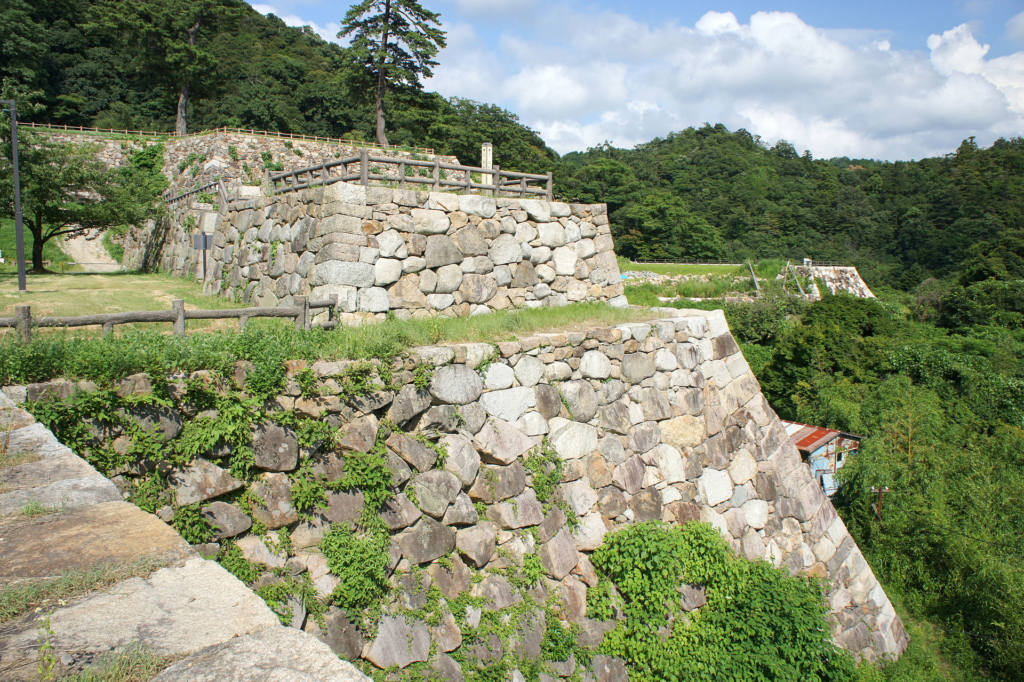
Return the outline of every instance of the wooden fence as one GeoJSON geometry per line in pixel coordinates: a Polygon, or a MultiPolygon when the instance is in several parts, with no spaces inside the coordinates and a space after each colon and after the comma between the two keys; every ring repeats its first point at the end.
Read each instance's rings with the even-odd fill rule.
{"type": "Polygon", "coordinates": [[[429,185],[431,190],[437,192],[443,187],[458,188],[467,194],[476,189],[483,190],[496,196],[507,195],[523,197],[540,195],[551,202],[553,194],[553,177],[551,172],[544,175],[502,171],[499,166],[486,168],[444,163],[436,159],[432,161],[375,156],[371,156],[368,149],[361,149],[361,155],[338,159],[318,165],[275,173],[267,173],[267,178],[274,194],[343,182],[357,181],[363,185],[369,185],[371,181],[397,183],[398,189],[406,189],[408,185],[429,185]],[[371,163],[397,167],[396,175],[377,173],[371,163]],[[461,180],[442,178],[442,171],[463,171],[465,177],[461,180]],[[420,176],[416,169],[425,169],[431,171],[429,177],[420,176]],[[356,173],[347,168],[351,164],[358,164],[356,173]],[[544,182],[544,187],[534,187],[529,183],[544,182]],[[481,182],[473,181],[473,174],[481,175],[481,182]],[[338,169],[338,175],[331,175],[333,169],[338,169]]]}
{"type": "Polygon", "coordinates": [[[102,326],[104,334],[112,333],[114,326],[120,324],[163,322],[172,322],[175,336],[185,336],[186,320],[238,319],[240,332],[244,330],[249,318],[294,318],[296,329],[312,329],[311,310],[329,308],[331,319],[315,326],[319,328],[334,328],[338,323],[332,313],[337,304],[337,295],[322,301],[310,301],[304,296],[295,296],[295,307],[258,307],[217,310],[185,310],[183,299],[174,299],[170,310],[152,311],[138,311],[66,317],[32,317],[30,306],[15,306],[15,317],[0,318],[0,328],[17,328],[23,345],[31,343],[32,327],[71,327],[102,326]]]}
{"type": "Polygon", "coordinates": [[[219,196],[223,205],[227,205],[230,199],[226,188],[222,179],[218,180],[196,188],[187,191],[174,197],[170,198],[164,197],[167,204],[172,204],[178,201],[203,192],[216,187],[219,196]]]}

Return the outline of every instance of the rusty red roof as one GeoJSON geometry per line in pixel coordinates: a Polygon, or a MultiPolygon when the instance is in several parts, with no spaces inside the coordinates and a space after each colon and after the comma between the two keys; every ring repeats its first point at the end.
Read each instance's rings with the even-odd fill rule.
{"type": "Polygon", "coordinates": [[[793,438],[798,449],[802,452],[811,453],[840,436],[860,440],[861,437],[836,430],[784,420],[781,420],[785,427],[788,435],[793,438]]]}

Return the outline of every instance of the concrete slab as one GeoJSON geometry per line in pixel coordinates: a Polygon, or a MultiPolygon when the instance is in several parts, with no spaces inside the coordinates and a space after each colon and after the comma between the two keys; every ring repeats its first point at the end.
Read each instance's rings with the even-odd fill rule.
{"type": "Polygon", "coordinates": [[[61,514],[18,521],[10,517],[0,526],[0,582],[54,576],[71,569],[85,569],[102,564],[124,564],[144,558],[162,559],[171,562],[196,556],[187,543],[171,528],[154,516],[127,502],[114,501],[77,508],[61,514]]]}

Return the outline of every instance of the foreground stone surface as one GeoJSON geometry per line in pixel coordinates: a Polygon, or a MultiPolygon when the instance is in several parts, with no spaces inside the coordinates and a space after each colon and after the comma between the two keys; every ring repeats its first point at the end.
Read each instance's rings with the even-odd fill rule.
{"type": "MultiPolygon", "coordinates": [[[[260,598],[215,562],[194,558],[180,566],[158,570],[148,578],[131,578],[106,591],[87,596],[50,614],[51,643],[61,655],[69,654],[73,657],[122,649],[136,643],[156,655],[181,655],[279,624],[278,619],[260,598]]],[[[34,666],[38,653],[38,625],[35,618],[30,618],[17,630],[0,638],[0,660],[7,664],[23,659],[34,666]]]]}
{"type": "Polygon", "coordinates": [[[187,543],[171,528],[155,517],[124,501],[101,503],[74,509],[70,512],[24,520],[16,524],[9,520],[0,529],[0,535],[3,539],[0,555],[0,582],[28,578],[45,578],[76,569],[86,569],[99,565],[125,564],[144,559],[172,563],[195,555],[187,543]]]}
{"type": "Polygon", "coordinates": [[[202,650],[165,670],[151,682],[252,682],[256,681],[277,682],[360,682],[368,679],[350,663],[340,660],[326,644],[297,630],[289,628],[268,628],[202,650]]]}

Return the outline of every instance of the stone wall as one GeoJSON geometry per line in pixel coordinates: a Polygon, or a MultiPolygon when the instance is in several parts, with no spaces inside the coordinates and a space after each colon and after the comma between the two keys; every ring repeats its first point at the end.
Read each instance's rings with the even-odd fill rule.
{"type": "MultiPolygon", "coordinates": [[[[340,158],[360,155],[360,147],[349,144],[284,139],[237,133],[217,132],[170,138],[162,141],[165,150],[163,172],[170,182],[168,196],[174,196],[220,179],[231,189],[247,184],[262,185],[265,167],[262,154],[269,151],[273,163],[281,163],[285,170],[314,166],[340,158]],[[182,169],[178,167],[191,158],[191,162],[182,169]],[[246,165],[251,172],[247,175],[245,171],[246,165]]],[[[110,168],[126,165],[132,151],[157,143],[144,137],[128,140],[113,140],[101,135],[58,133],[38,130],[33,131],[55,142],[93,145],[97,147],[97,158],[110,168]]],[[[385,150],[372,149],[370,154],[401,158],[414,158],[431,161],[436,158],[445,163],[459,164],[457,157],[396,149],[385,150]]],[[[450,171],[452,180],[462,177],[459,172],[450,171]]]]}
{"type": "Polygon", "coordinates": [[[564,305],[571,302],[600,300],[626,305],[605,206],[423,192],[339,183],[270,197],[254,194],[217,207],[193,202],[173,204],[171,217],[158,226],[131,230],[125,246],[125,267],[156,267],[179,276],[203,277],[202,254],[193,248],[193,236],[200,231],[213,234],[213,248],[208,253],[204,291],[264,306],[291,305],[293,295],[309,295],[318,300],[337,294],[342,318],[382,317],[391,310],[400,317],[464,316],[511,308],[564,305]]]}
{"type": "MultiPolygon", "coordinates": [[[[225,496],[245,485],[227,472],[223,447],[168,475],[181,504],[200,502],[222,541],[233,538],[247,558],[264,566],[309,573],[322,598],[339,584],[317,546],[328,529],[360,519],[365,499],[358,489],[329,494],[327,506],[302,521],[294,506],[289,476],[305,463],[331,481],[343,475],[345,451],[366,451],[385,436],[395,495],[381,516],[392,534],[389,566],[392,584],[375,637],[365,637],[340,611],[328,611],[325,632],[313,623],[306,626],[342,656],[384,668],[428,661],[445,679],[462,680],[454,654],[461,649],[470,665],[509,653],[537,657],[545,620],[525,613],[522,605],[558,602],[559,618],[580,624],[580,647],[597,645],[615,624],[586,619],[586,591],[597,583],[590,556],[608,533],[627,524],[658,519],[683,524],[699,519],[714,525],[740,555],[825,579],[834,641],[865,660],[898,656],[909,642],[891,602],[765,399],[720,311],[671,311],[676,317],[612,328],[541,334],[496,344],[461,344],[417,349],[393,368],[397,391],[382,389],[346,401],[339,392],[351,362],[318,362],[309,368],[317,379],[318,397],[304,397],[296,380],[268,406],[325,421],[343,430],[338,451],[302,450],[295,433],[268,420],[256,431],[254,517],[271,529],[268,540],[249,533],[253,520],[225,496]],[[433,585],[450,601],[466,592],[488,600],[485,610],[507,610],[520,626],[511,640],[463,641],[463,632],[471,632],[473,614],[458,614],[471,628],[463,631],[451,613],[429,627],[414,615],[433,585]],[[553,498],[573,511],[579,526],[570,531],[562,506],[542,503],[526,462],[546,440],[565,464],[553,498]],[[533,588],[513,586],[503,573],[529,555],[539,555],[545,577],[533,588]],[[290,529],[291,559],[276,550],[280,529],[290,529]],[[429,388],[416,388],[414,370],[422,364],[430,369],[429,388]],[[439,466],[437,443],[448,453],[439,466]]],[[[74,386],[42,384],[7,391],[24,399],[68,393],[74,386]]],[[[621,661],[594,656],[599,681],[624,677],[609,676],[607,670],[622,670],[621,661]]],[[[181,431],[181,419],[173,413],[156,422],[169,438],[181,431]]],[[[149,390],[146,376],[125,379],[123,394],[149,390]]],[[[567,677],[575,672],[548,660],[543,665],[567,677]]],[[[302,362],[288,363],[292,375],[308,368],[302,362]]],[[[245,369],[239,365],[234,381],[244,386],[245,369]]]]}

